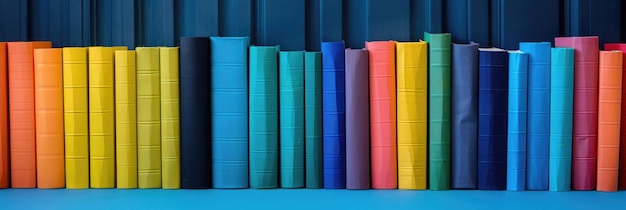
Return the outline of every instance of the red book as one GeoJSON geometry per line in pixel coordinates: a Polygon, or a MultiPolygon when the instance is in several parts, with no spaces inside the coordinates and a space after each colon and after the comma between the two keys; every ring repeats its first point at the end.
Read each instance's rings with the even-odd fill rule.
{"type": "Polygon", "coordinates": [[[574,105],[573,110],[572,165],[572,190],[594,190],[596,185],[596,171],[598,123],[598,108],[599,54],[599,48],[598,37],[594,36],[588,37],[559,37],[555,38],[555,47],[563,47],[574,48],[575,52],[574,61],[574,105]]]}
{"type": "Polygon", "coordinates": [[[9,184],[9,153],[8,137],[9,139],[8,130],[8,111],[7,78],[7,47],[6,43],[0,41],[0,188],[8,188],[9,184]]]}
{"type": "MultiPolygon", "coordinates": [[[[626,122],[626,107],[626,103],[621,103],[621,122],[620,136],[619,163],[619,174],[618,189],[622,190],[626,189],[626,122]]],[[[626,52],[626,44],[605,44],[604,47],[605,50],[619,50],[623,52],[626,52]]],[[[626,81],[626,65],[623,65],[622,81],[626,81]]],[[[622,89],[626,90],[626,82],[622,82],[622,89]]],[[[623,91],[622,94],[622,99],[626,98],[626,91],[623,91]]],[[[626,53],[623,54],[623,60],[626,61],[626,53]]]]}

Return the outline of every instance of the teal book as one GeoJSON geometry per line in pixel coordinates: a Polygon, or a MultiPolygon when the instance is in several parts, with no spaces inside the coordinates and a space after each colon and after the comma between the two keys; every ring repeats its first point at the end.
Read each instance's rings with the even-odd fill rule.
{"type": "Polygon", "coordinates": [[[450,116],[451,111],[450,106],[451,99],[450,95],[451,87],[451,34],[436,34],[424,33],[425,41],[428,42],[429,66],[428,70],[429,80],[429,94],[428,98],[429,106],[429,119],[428,123],[429,141],[429,158],[429,185],[431,190],[446,190],[450,188],[450,116]]]}
{"type": "Polygon", "coordinates": [[[277,188],[279,171],[278,166],[278,144],[279,140],[278,101],[278,46],[250,46],[249,51],[249,137],[250,177],[250,188],[277,188]]]}
{"type": "Polygon", "coordinates": [[[304,72],[305,88],[305,146],[306,150],[305,153],[306,159],[305,163],[306,167],[306,188],[323,188],[323,146],[322,137],[323,133],[322,124],[322,56],[321,52],[305,52],[304,57],[305,68],[304,72]]]}
{"type": "Polygon", "coordinates": [[[305,153],[304,149],[305,141],[304,116],[305,118],[304,103],[304,51],[281,51],[279,54],[279,77],[280,137],[280,176],[282,188],[300,188],[305,187],[305,153]]]}
{"type": "Polygon", "coordinates": [[[551,48],[550,92],[550,149],[549,154],[550,158],[549,163],[549,191],[569,191],[571,182],[572,154],[573,101],[574,81],[574,48],[551,48]]]}

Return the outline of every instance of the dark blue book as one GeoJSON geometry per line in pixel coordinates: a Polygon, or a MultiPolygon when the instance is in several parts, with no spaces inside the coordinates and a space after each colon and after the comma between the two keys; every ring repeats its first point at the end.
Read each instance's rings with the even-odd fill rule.
{"type": "Polygon", "coordinates": [[[324,188],[338,189],[345,188],[346,184],[346,155],[345,128],[346,130],[345,108],[345,52],[344,41],[340,42],[321,42],[322,60],[322,86],[323,138],[323,148],[324,188]]]}
{"type": "Polygon", "coordinates": [[[564,17],[564,22],[565,36],[598,36],[600,46],[604,46],[604,43],[616,42],[620,42],[620,29],[626,28],[622,26],[623,22],[620,20],[624,10],[621,9],[622,0],[565,0],[563,9],[564,17]]]}
{"type": "Polygon", "coordinates": [[[180,39],[180,128],[181,176],[181,188],[186,189],[205,189],[211,187],[211,117],[210,113],[211,109],[210,96],[210,64],[209,60],[210,56],[210,41],[208,37],[198,37],[188,38],[184,37],[180,39]]]}
{"type": "Polygon", "coordinates": [[[281,49],[286,51],[301,50],[305,50],[305,39],[306,35],[305,26],[305,0],[257,0],[256,37],[256,44],[261,45],[279,45],[281,49]]]}
{"type": "Polygon", "coordinates": [[[457,189],[475,189],[477,186],[477,166],[478,112],[478,54],[478,43],[473,43],[469,44],[452,44],[451,92],[451,165],[451,187],[457,189]]]}
{"type": "Polygon", "coordinates": [[[523,42],[518,45],[521,51],[528,53],[528,87],[527,128],[527,150],[526,173],[526,190],[548,190],[549,186],[549,163],[550,101],[550,82],[551,44],[548,42],[523,42]]]}
{"type": "Polygon", "coordinates": [[[248,169],[249,165],[248,148],[249,141],[248,136],[248,51],[249,41],[248,37],[211,37],[211,102],[212,138],[213,184],[214,188],[248,188],[248,169]]]}
{"type": "Polygon", "coordinates": [[[491,42],[492,46],[507,49],[517,49],[519,42],[527,42],[550,41],[559,35],[560,26],[561,26],[559,11],[560,11],[560,1],[552,0],[548,1],[544,0],[529,0],[521,1],[499,0],[491,0],[491,42]]]}
{"type": "Polygon", "coordinates": [[[465,43],[474,42],[478,43],[481,47],[490,46],[489,25],[489,0],[447,0],[445,8],[446,15],[445,22],[445,31],[451,33],[452,37],[452,42],[457,43],[465,43]]]}
{"type": "Polygon", "coordinates": [[[478,105],[479,109],[478,120],[478,189],[483,190],[505,190],[507,181],[506,179],[507,171],[507,122],[508,102],[507,98],[508,92],[508,52],[504,50],[496,48],[481,48],[479,56],[479,82],[478,105]]]}

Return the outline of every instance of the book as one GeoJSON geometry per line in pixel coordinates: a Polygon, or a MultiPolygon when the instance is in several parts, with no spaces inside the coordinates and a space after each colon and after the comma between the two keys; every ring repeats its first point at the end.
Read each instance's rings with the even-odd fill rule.
{"type": "Polygon", "coordinates": [[[599,67],[598,120],[598,136],[597,183],[596,187],[598,191],[609,192],[613,192],[618,190],[619,152],[620,127],[622,92],[623,51],[599,51],[599,67]]]}
{"type": "Polygon", "coordinates": [[[11,42],[7,43],[8,73],[8,81],[9,131],[10,135],[9,140],[10,149],[11,185],[12,188],[33,188],[37,187],[36,156],[35,109],[34,93],[34,61],[33,50],[41,48],[51,48],[51,43],[47,41],[42,41],[38,42],[11,42]]]}
{"type": "MultiPolygon", "coordinates": [[[[278,46],[250,46],[249,53],[249,128],[250,186],[252,188],[275,188],[279,187],[278,183],[279,167],[279,108],[278,81],[278,46]]],[[[321,142],[321,128],[317,140],[321,142]]],[[[321,155],[317,155],[317,161],[321,163],[321,155]]],[[[307,149],[313,150],[315,147],[307,147],[307,149]]],[[[318,153],[321,153],[321,143],[319,149],[318,153]]],[[[313,166],[313,164],[307,164],[307,166],[313,166]]],[[[306,172],[313,172],[311,169],[306,172]]],[[[313,176],[307,178],[313,179],[313,176]]]]}
{"type": "Polygon", "coordinates": [[[478,144],[477,189],[484,190],[505,190],[506,186],[507,160],[506,156],[507,152],[507,100],[508,86],[507,82],[508,74],[508,55],[507,51],[497,48],[480,48],[479,51],[478,120],[478,144]]]}
{"type": "Polygon", "coordinates": [[[322,52],[305,52],[304,56],[305,74],[304,78],[305,92],[305,154],[306,188],[323,188],[324,181],[323,154],[323,133],[322,92],[322,52]]]}
{"type": "Polygon", "coordinates": [[[345,188],[346,177],[345,172],[346,168],[345,151],[346,153],[345,130],[346,125],[345,106],[345,50],[344,41],[338,42],[321,42],[322,64],[322,94],[323,126],[323,150],[324,188],[331,189],[340,189],[345,188]]]}
{"type": "Polygon", "coordinates": [[[37,188],[65,188],[65,168],[63,114],[63,60],[62,56],[63,52],[63,48],[50,48],[48,49],[34,49],[33,53],[34,69],[35,103],[35,118],[37,169],[37,188]]]}
{"type": "Polygon", "coordinates": [[[163,189],[176,189],[180,188],[180,110],[179,75],[179,47],[161,47],[159,55],[160,67],[160,90],[161,96],[160,100],[161,114],[160,112],[161,120],[161,150],[162,184],[163,189]]]}
{"type": "Polygon", "coordinates": [[[430,108],[429,113],[428,127],[429,131],[429,176],[429,188],[432,190],[446,190],[450,188],[450,124],[450,117],[451,113],[450,106],[450,94],[451,86],[450,82],[451,62],[451,34],[437,34],[425,33],[424,36],[429,48],[429,86],[428,88],[429,92],[428,103],[430,108]]]}
{"type": "Polygon", "coordinates": [[[248,74],[248,55],[249,37],[211,37],[211,76],[211,108],[212,132],[213,188],[248,188],[249,163],[248,152],[248,74]]]}
{"type": "Polygon", "coordinates": [[[211,187],[211,155],[211,143],[210,86],[206,83],[210,81],[210,49],[209,45],[210,41],[208,37],[184,37],[180,39],[180,134],[181,142],[180,146],[181,162],[181,188],[186,189],[205,189],[211,187]]]}
{"type": "Polygon", "coordinates": [[[134,49],[136,40],[135,21],[128,21],[130,20],[134,20],[137,14],[134,2],[121,0],[112,0],[110,1],[100,1],[92,2],[92,14],[97,14],[98,18],[94,18],[90,21],[92,25],[90,26],[92,31],[91,36],[91,44],[106,46],[126,46],[131,49],[134,49]]]}
{"type": "Polygon", "coordinates": [[[507,190],[518,191],[524,191],[526,188],[526,168],[527,146],[527,128],[528,92],[528,54],[522,51],[509,51],[508,106],[507,139],[507,190]]]}
{"type": "Polygon", "coordinates": [[[598,80],[598,67],[599,37],[590,36],[588,37],[559,37],[555,38],[555,47],[563,47],[574,48],[574,101],[573,105],[572,154],[572,172],[571,177],[572,181],[571,190],[594,190],[596,181],[597,134],[598,80]]]}
{"type": "Polygon", "coordinates": [[[138,171],[137,166],[138,162],[137,141],[138,134],[137,129],[137,98],[136,55],[135,51],[127,51],[121,50],[115,52],[115,77],[114,81],[115,87],[115,140],[116,162],[116,188],[137,188],[138,184],[138,171]]]}
{"type": "Polygon", "coordinates": [[[554,1],[534,0],[520,1],[494,0],[490,2],[491,10],[490,14],[491,28],[491,46],[498,47],[504,49],[518,49],[518,42],[538,42],[552,39],[560,34],[560,1],[554,1]],[[534,15],[529,15],[531,13],[534,15]]]}
{"type": "MultiPolygon", "coordinates": [[[[626,155],[620,155],[619,168],[618,189],[626,189],[626,155]]],[[[626,140],[626,123],[620,123],[620,154],[626,154],[626,142],[622,143],[623,140],[626,140]]],[[[626,53],[626,44],[608,43],[604,45],[604,50],[619,50],[626,53]]],[[[621,103],[621,122],[626,122],[626,103],[621,103]]],[[[624,95],[626,93],[624,85],[626,85],[626,83],[622,82],[622,99],[626,98],[624,95]]],[[[624,76],[625,78],[626,74],[623,73],[622,77],[622,81],[625,81],[624,76]]],[[[623,69],[626,69],[626,65],[623,65],[623,69]]],[[[626,58],[626,54],[624,54],[624,58],[626,58]]]]}
{"type": "Polygon", "coordinates": [[[549,180],[549,133],[550,129],[549,125],[550,101],[550,52],[551,44],[548,42],[523,42],[519,44],[520,50],[529,54],[528,75],[528,81],[527,140],[527,157],[526,190],[548,190],[549,180]]]}
{"type": "Polygon", "coordinates": [[[174,7],[176,8],[175,15],[175,37],[205,37],[218,35],[219,25],[218,19],[220,20],[219,16],[223,10],[220,10],[217,0],[183,0],[181,1],[174,1],[174,7]]]}
{"type": "Polygon", "coordinates": [[[137,152],[138,188],[161,188],[161,181],[162,177],[161,168],[161,136],[160,77],[160,49],[157,47],[136,47],[136,85],[137,121],[137,152]]]}
{"type": "Polygon", "coordinates": [[[114,91],[114,51],[124,49],[121,47],[88,47],[89,67],[88,75],[89,91],[89,126],[90,184],[90,188],[111,188],[115,187],[115,148],[114,91]]]}
{"type": "Polygon", "coordinates": [[[550,191],[569,191],[571,183],[572,147],[573,108],[574,88],[574,48],[551,48],[550,103],[550,158],[549,187],[550,191]]]}
{"type": "Polygon", "coordinates": [[[619,0],[598,1],[586,0],[564,0],[562,7],[564,34],[568,36],[588,36],[593,35],[598,36],[599,44],[602,45],[605,43],[616,42],[620,41],[620,29],[621,25],[620,16],[624,14],[620,6],[624,4],[619,0]]]}
{"type": "Polygon", "coordinates": [[[258,18],[256,24],[256,44],[261,45],[280,45],[281,50],[304,50],[306,43],[305,39],[306,35],[305,20],[305,0],[257,0],[256,5],[257,9],[256,13],[258,18]]]}
{"type": "Polygon", "coordinates": [[[477,187],[478,175],[477,170],[478,158],[478,104],[479,98],[478,94],[479,74],[479,52],[477,43],[463,44],[452,43],[452,49],[451,65],[451,84],[450,97],[451,113],[450,117],[451,123],[450,127],[451,137],[450,141],[451,145],[451,151],[450,160],[451,165],[450,172],[451,180],[450,184],[452,189],[474,189],[477,187]]]}
{"type": "Polygon", "coordinates": [[[397,139],[398,173],[398,189],[426,189],[427,183],[426,173],[427,169],[427,126],[428,80],[428,46],[426,42],[421,41],[419,42],[400,42],[396,43],[396,55],[397,113],[397,139]]]}
{"type": "Polygon", "coordinates": [[[9,134],[8,107],[7,74],[7,42],[0,42],[0,88],[0,110],[0,188],[8,188],[10,180],[9,173],[10,175],[9,156],[9,134]]]}
{"type": "Polygon", "coordinates": [[[300,51],[280,51],[279,55],[279,100],[280,114],[279,118],[280,132],[280,186],[283,188],[300,188],[305,187],[305,179],[304,140],[304,92],[304,52],[300,51]]]}
{"type": "Polygon", "coordinates": [[[391,41],[375,41],[365,43],[369,56],[369,61],[370,121],[371,143],[370,141],[371,161],[371,183],[373,189],[393,189],[397,188],[397,178],[396,117],[396,89],[395,60],[395,42],[391,41]]]}
{"type": "Polygon", "coordinates": [[[63,50],[63,83],[64,95],[63,93],[64,106],[65,152],[65,172],[66,188],[71,189],[82,189],[89,188],[89,128],[88,124],[89,120],[88,115],[88,61],[87,48],[71,47],[65,47],[63,50]]]}
{"type": "Polygon", "coordinates": [[[369,189],[371,185],[370,172],[370,131],[369,84],[369,56],[367,49],[345,49],[345,75],[346,107],[346,189],[369,189]]]}
{"type": "Polygon", "coordinates": [[[449,0],[444,4],[445,6],[444,10],[446,14],[445,23],[446,31],[452,34],[452,43],[466,43],[475,42],[482,47],[490,46],[489,25],[489,0],[449,0]]]}

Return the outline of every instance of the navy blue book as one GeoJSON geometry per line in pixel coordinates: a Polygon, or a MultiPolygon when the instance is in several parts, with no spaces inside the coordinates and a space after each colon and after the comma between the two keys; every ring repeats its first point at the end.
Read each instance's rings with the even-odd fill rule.
{"type": "Polygon", "coordinates": [[[509,50],[512,49],[518,49],[518,42],[526,42],[549,41],[554,39],[554,37],[559,36],[560,20],[560,1],[554,0],[527,0],[521,1],[499,0],[491,0],[491,42],[492,46],[509,50]]]}
{"type": "Polygon", "coordinates": [[[345,188],[346,184],[346,152],[345,131],[346,127],[345,110],[345,46],[343,41],[339,42],[321,42],[322,60],[322,91],[323,133],[323,148],[324,188],[338,189],[345,188]]]}
{"type": "Polygon", "coordinates": [[[452,44],[452,51],[451,86],[451,157],[451,187],[454,189],[475,189],[477,186],[477,168],[478,112],[478,43],[472,43],[470,44],[452,44]]]}
{"type": "Polygon", "coordinates": [[[598,36],[600,46],[604,46],[604,43],[619,42],[620,40],[620,27],[623,31],[622,23],[620,20],[622,13],[621,4],[626,4],[621,0],[565,0],[563,9],[564,17],[564,22],[565,36],[598,36]]]}
{"type": "Polygon", "coordinates": [[[249,143],[248,134],[248,56],[249,37],[211,37],[211,86],[212,148],[213,184],[215,188],[248,188],[248,170],[249,166],[248,147],[249,143]]]}
{"type": "Polygon", "coordinates": [[[479,56],[479,96],[478,137],[478,189],[483,190],[506,190],[507,156],[507,122],[508,102],[507,98],[508,92],[508,52],[504,50],[496,48],[481,48],[479,56]]]}
{"type": "Polygon", "coordinates": [[[208,37],[200,37],[186,38],[184,37],[180,39],[180,142],[181,166],[181,188],[186,189],[205,189],[211,187],[211,117],[210,113],[211,109],[210,96],[210,64],[209,60],[210,56],[210,41],[208,37]]]}
{"type": "Polygon", "coordinates": [[[451,33],[453,43],[467,43],[474,42],[478,43],[481,47],[490,46],[489,25],[489,0],[446,0],[446,6],[445,31],[451,33]]]}

